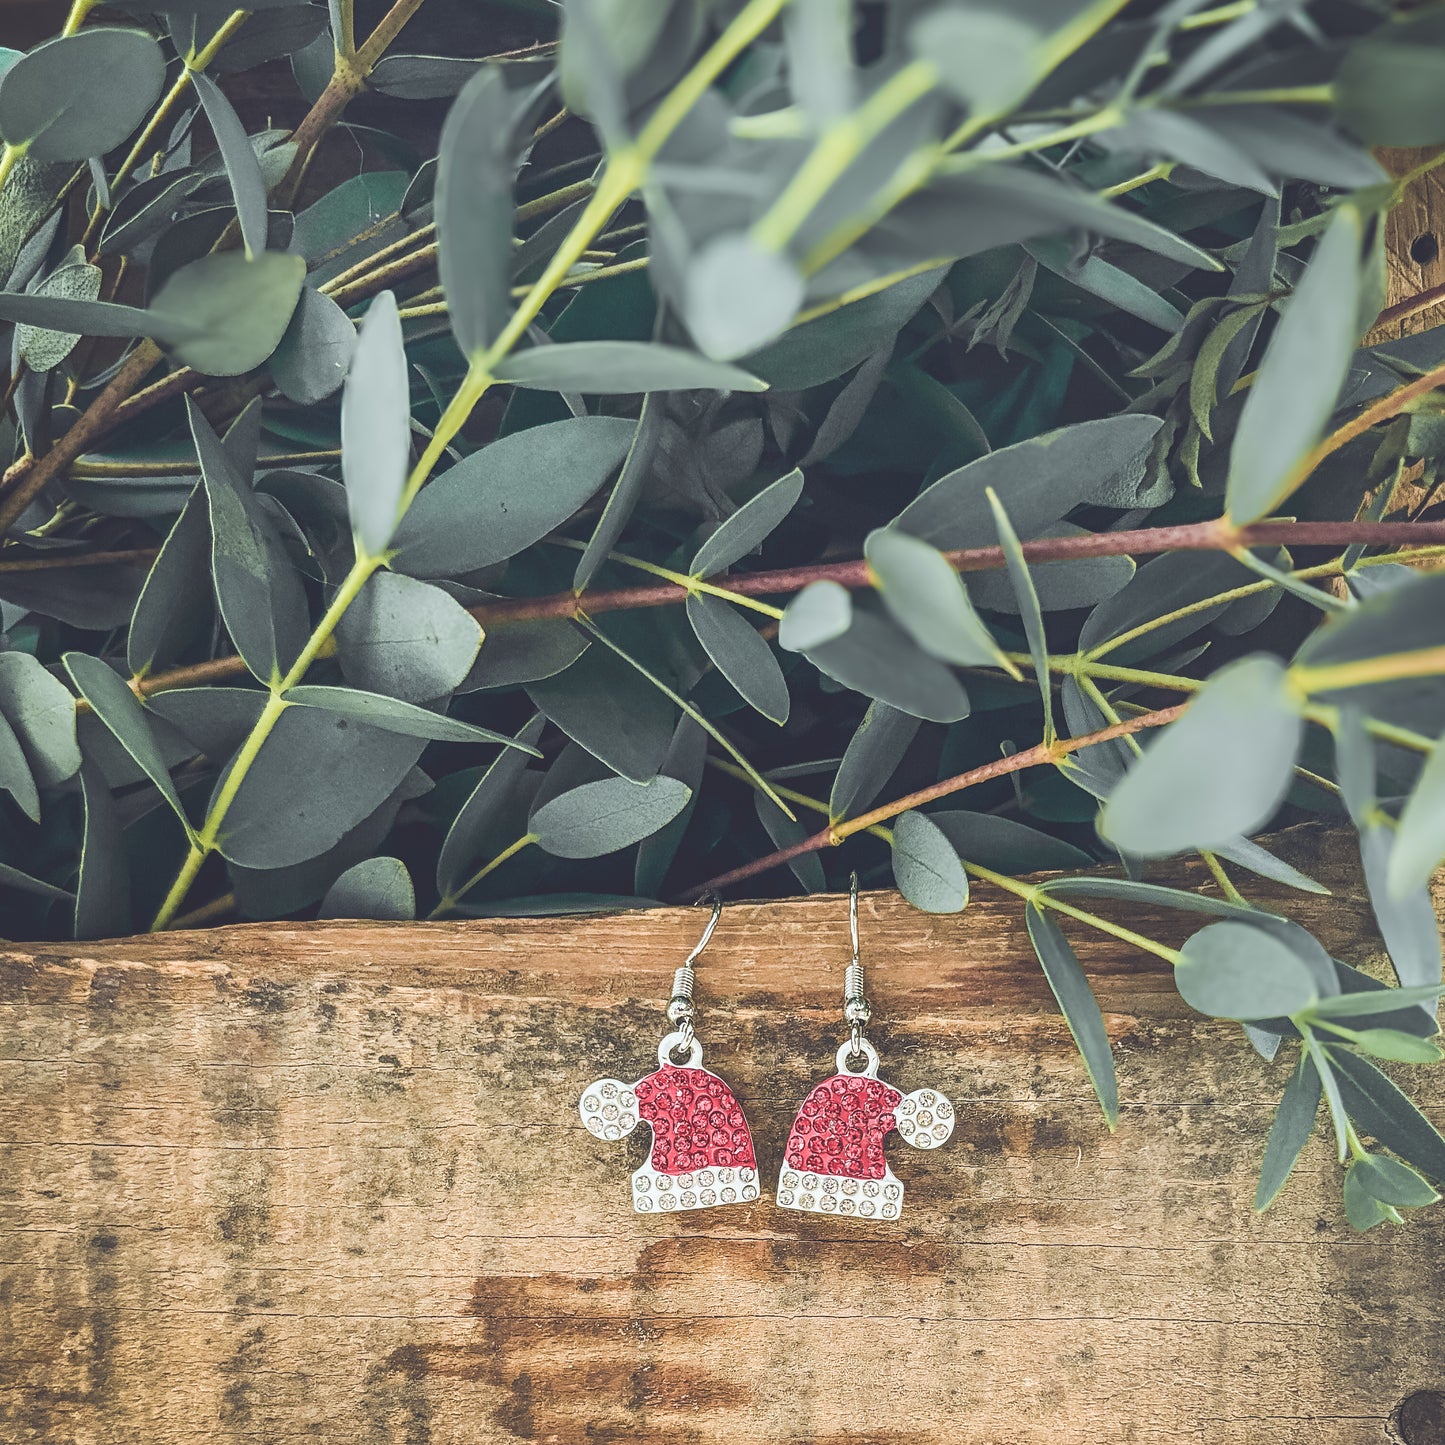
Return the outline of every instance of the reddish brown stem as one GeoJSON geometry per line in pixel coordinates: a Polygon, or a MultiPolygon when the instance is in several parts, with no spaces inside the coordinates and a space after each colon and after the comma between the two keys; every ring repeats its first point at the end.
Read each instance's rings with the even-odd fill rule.
{"type": "Polygon", "coordinates": [[[109,431],[123,401],[162,357],[160,349],[151,341],[142,341],[128,357],[102,392],[74,424],[43,456],[22,458],[6,472],[3,483],[3,498],[0,502],[0,537],[8,532],[43,488],[109,431]]]}
{"type": "Polygon", "coordinates": [[[88,567],[115,564],[147,565],[155,560],[159,548],[144,548],[78,553],[59,552],[10,560],[0,560],[0,574],[53,571],[58,569],[88,567]]]}
{"type": "MultiPolygon", "coordinates": [[[[1140,555],[1185,550],[1218,550],[1257,546],[1440,545],[1445,544],[1445,522],[1268,522],[1235,529],[1220,520],[1194,524],[1033,540],[1022,544],[1023,556],[1032,563],[1121,555],[1140,555]]],[[[569,592],[534,598],[509,599],[486,603],[471,610],[482,624],[597,614],[606,611],[675,605],[685,600],[687,590],[670,582],[577,595],[569,592]]],[[[747,596],[793,594],[813,582],[828,580],[854,590],[871,584],[867,562],[860,559],[771,571],[721,576],[712,580],[716,586],[747,596]]],[[[995,546],[950,551],[944,555],[961,572],[1000,569],[1006,564],[1002,548],[995,546]]]]}
{"type": "Polygon", "coordinates": [[[1387,307],[1379,313],[1372,330],[1395,324],[1413,317],[1445,301],[1445,284],[1439,284],[1387,307]]]}
{"type": "Polygon", "coordinates": [[[1039,745],[970,770],[914,792],[860,816],[830,826],[794,844],[709,879],[689,890],[679,901],[690,902],[711,890],[718,890],[768,871],[806,854],[841,844],[846,838],[906,812],[991,779],[1036,766],[1053,763],[1081,749],[1169,723],[1180,716],[1188,704],[1184,703],[1139,715],[1089,734],[1039,745]]]}

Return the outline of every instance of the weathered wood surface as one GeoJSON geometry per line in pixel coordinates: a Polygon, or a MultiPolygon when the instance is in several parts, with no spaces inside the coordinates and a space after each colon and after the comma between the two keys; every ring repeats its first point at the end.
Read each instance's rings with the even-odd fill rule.
{"type": "MultiPolygon", "coordinates": [[[[1430,170],[1409,185],[1398,203],[1386,215],[1387,306],[1399,305],[1424,292],[1445,285],[1445,181],[1440,170],[1430,170]]],[[[1368,344],[1380,344],[1432,328],[1445,322],[1445,302],[1405,318],[1375,326],[1366,339],[1368,344]]],[[[1381,148],[1376,154],[1383,165],[1395,177],[1402,177],[1438,152],[1438,148],[1381,148]]]]}
{"type": "MultiPolygon", "coordinates": [[[[1124,1112],[1117,1135],[1107,1133],[1028,945],[1015,902],[981,890],[963,917],[925,917],[889,895],[865,895],[861,921],[886,1075],[906,1089],[936,1082],[961,1106],[954,1141],[934,1155],[890,1147],[908,1189],[906,1217],[894,1226],[784,1213],[768,1202],[661,1218],[631,1214],[626,1179],[643,1146],[594,1141],[576,1120],[576,1094],[599,1073],[634,1078],[652,1067],[671,970],[698,934],[696,909],[598,919],[396,926],[279,924],[54,948],[0,947],[0,1438],[7,1442],[349,1442],[657,1441],[938,1442],[1437,1442],[1445,1367],[1445,1210],[1426,1211],[1405,1228],[1355,1237],[1342,1216],[1334,1162],[1316,1141],[1278,1207],[1260,1218],[1248,1206],[1265,1132],[1288,1066],[1258,1062],[1236,1030],[1190,1016],[1158,962],[1070,925],[1118,1046],[1124,1112]]],[[[767,1179],[801,1091],[830,1068],[847,934],[844,899],[729,906],[699,974],[706,1057],[745,1099],[767,1179]]],[[[1330,900],[1288,895],[1288,907],[1345,958],[1368,962],[1376,947],[1348,841],[1305,832],[1293,854],[1338,890],[1330,900]]],[[[1445,1080],[1401,1070],[1436,1119],[1445,1118],[1445,1080]]],[[[1199,921],[1132,916],[1134,924],[1177,939],[1199,921]]]]}

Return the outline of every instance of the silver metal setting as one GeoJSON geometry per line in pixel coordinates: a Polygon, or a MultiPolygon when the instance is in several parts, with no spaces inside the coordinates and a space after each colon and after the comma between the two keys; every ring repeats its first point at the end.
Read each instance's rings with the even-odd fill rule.
{"type": "Polygon", "coordinates": [[[752,1167],[729,1167],[707,1168],[679,1175],[666,1174],[645,1165],[632,1174],[633,1207],[638,1213],[665,1213],[701,1209],[757,1200],[759,1192],[758,1171],[752,1167]]]}
{"type": "Polygon", "coordinates": [[[866,1038],[860,1036],[845,1040],[835,1055],[837,1073],[877,1079],[880,1059],[877,1050],[866,1038]],[[850,1069],[848,1065],[849,1060],[862,1056],[866,1061],[866,1067],[861,1070],[850,1069]]]}
{"type": "Polygon", "coordinates": [[[896,1130],[906,1144],[930,1151],[950,1139],[957,1118],[951,1102],[936,1089],[923,1088],[906,1095],[878,1078],[879,1053],[862,1031],[873,1015],[865,994],[858,933],[858,880],[855,872],[850,879],[849,912],[852,957],[844,975],[843,1016],[850,1032],[835,1052],[835,1077],[816,1086],[802,1103],[787,1142],[785,1159],[778,1176],[777,1203],[787,1210],[891,1222],[901,1216],[905,1188],[883,1157],[882,1140],[896,1130]],[[824,1172],[823,1162],[842,1168],[845,1157],[837,1154],[839,1140],[853,1150],[851,1167],[883,1168],[883,1177],[867,1179],[824,1172]],[[826,1119],[832,1156],[818,1145],[820,1125],[826,1119]],[[883,1084],[883,1091],[840,1082],[865,1078],[883,1084]],[[786,1162],[797,1157],[815,1165],[812,1170],[786,1162]],[[861,1057],[864,1068],[853,1067],[861,1057]]]}
{"type": "MultiPolygon", "coordinates": [[[[633,1210],[645,1214],[682,1212],[757,1200],[760,1186],[757,1165],[708,1166],[689,1173],[672,1174],[660,1170],[652,1163],[657,1142],[656,1131],[643,1112],[654,1107],[639,1098],[638,1091],[646,1079],[629,1084],[614,1078],[603,1078],[587,1086],[578,1102],[582,1122],[593,1136],[609,1142],[620,1140],[644,1122],[653,1133],[644,1163],[631,1175],[633,1210]]],[[[700,900],[712,903],[712,913],[699,941],[675,975],[665,1015],[675,1027],[661,1039],[656,1055],[661,1070],[692,1069],[718,1082],[729,1097],[734,1097],[723,1079],[702,1067],[703,1050],[694,1030],[695,963],[717,927],[723,904],[711,893],[700,900]]],[[[747,1153],[753,1154],[750,1130],[747,1153]]]]}
{"type": "Polygon", "coordinates": [[[877,1220],[895,1220],[900,1216],[904,1199],[904,1186],[888,1166],[882,1179],[859,1180],[855,1178],[818,1174],[784,1165],[779,1174],[777,1200],[778,1206],[802,1212],[877,1220]]]}

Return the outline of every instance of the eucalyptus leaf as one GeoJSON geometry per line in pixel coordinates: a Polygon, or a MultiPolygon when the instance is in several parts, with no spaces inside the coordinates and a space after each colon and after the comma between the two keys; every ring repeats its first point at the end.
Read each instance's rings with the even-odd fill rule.
{"type": "Polygon", "coordinates": [[[31,654],[15,651],[0,652],[0,715],[15,734],[29,771],[41,788],[52,787],[73,777],[81,765],[81,754],[77,740],[75,699],[61,682],[31,654]]]}
{"type": "Polygon", "coordinates": [[[791,472],[765,487],[741,506],[703,543],[692,560],[691,573],[694,577],[712,577],[759,548],[797,504],[803,493],[803,474],[795,467],[791,472]]]}
{"type": "Polygon", "coordinates": [[[833,781],[829,801],[829,818],[835,822],[848,818],[867,808],[897,769],[918,731],[921,719],[882,702],[874,701],[869,706],[848,744],[833,781]]]}
{"type": "Polygon", "coordinates": [[[171,344],[178,361],[207,376],[238,376],[261,365],[272,355],[286,333],[300,297],[306,273],[304,260],[295,255],[270,251],[250,259],[238,252],[222,252],[192,261],[170,275],[155,294],[147,314],[156,319],[144,334],[171,344]]]}
{"type": "Polygon", "coordinates": [[[459,809],[442,842],[437,865],[437,888],[445,901],[459,891],[478,855],[478,844],[491,820],[502,807],[509,793],[521,777],[545,725],[545,719],[537,714],[512,738],[516,746],[505,749],[480,778],[459,809]]]}
{"type": "Polygon", "coordinates": [[[711,240],[690,262],[685,283],[684,314],[691,334],[706,355],[727,362],[747,355],[782,335],[802,307],[806,285],[802,273],[785,255],[760,247],[748,232],[738,232],[711,240]]]}
{"type": "Polygon", "coordinates": [[[1055,729],[1046,637],[1040,603],[1030,571],[1008,513],[991,486],[985,491],[985,499],[992,514],[994,532],[1004,553],[1008,578],[1024,628],[1042,704],[1045,740],[1051,739],[1055,729]]]}
{"type": "Polygon", "coordinates": [[[64,665],[81,695],[129,755],[156,787],[187,830],[189,825],[183,806],[142,704],[119,674],[99,658],[72,651],[63,656],[64,665]]]}
{"type": "MultiPolygon", "coordinates": [[[[511,746],[514,742],[505,735],[390,696],[353,689],[328,686],[302,685],[288,690],[286,697],[288,705],[318,707],[338,716],[411,737],[462,743],[501,743],[511,746]]],[[[526,748],[535,755],[535,749],[526,748]]]]}
{"type": "Polygon", "coordinates": [[[1389,875],[1398,835],[1384,823],[1372,820],[1360,828],[1361,857],[1372,908],[1397,976],[1402,986],[1432,985],[1442,978],[1442,947],[1439,929],[1428,885],[1421,884],[1397,896],[1389,887],[1389,875]]]}
{"type": "Polygon", "coordinates": [[[1396,1085],[1369,1060],[1343,1050],[1332,1053],[1337,1086],[1349,1114],[1361,1131],[1367,1133],[1433,1181],[1445,1183],[1445,1139],[1396,1085]]]}
{"type": "Polygon", "coordinates": [[[975,611],[963,583],[944,557],[931,545],[891,527],[875,531],[865,540],[865,555],[887,609],[922,648],[941,660],[965,666],[999,666],[1018,676],[975,611]]]}
{"type": "Polygon", "coordinates": [[[249,485],[238,476],[208,421],[188,398],[188,413],[208,504],[211,542],[211,568],[219,609],[234,644],[254,675],[265,684],[279,679],[296,660],[309,634],[309,612],[302,584],[271,521],[259,505],[249,485]]]}
{"type": "Polygon", "coordinates": [[[576,341],[535,347],[509,356],[495,367],[496,379],[521,387],[566,393],[619,394],[703,389],[750,392],[766,390],[766,383],[745,370],[676,347],[648,342],[622,341],[576,341]]]}
{"type": "Polygon", "coordinates": [[[1252,523],[1277,508],[1293,489],[1296,468],[1318,439],[1345,381],[1357,341],[1363,223],[1361,214],[1353,205],[1339,205],[1271,339],[1257,377],[1247,396],[1231,451],[1226,501],[1229,518],[1238,525],[1252,523]]]}
{"type": "Polygon", "coordinates": [[[121,142],[140,124],[161,94],[166,67],[159,45],[143,31],[108,26],[92,28],[42,43],[7,67],[0,79],[0,138],[40,161],[75,161],[102,154],[121,142]]]}
{"type": "Polygon", "coordinates": [[[903,896],[921,910],[932,913],[954,913],[962,911],[968,902],[969,886],[967,875],[949,840],[928,815],[915,810],[901,814],[894,823],[891,855],[894,878],[903,896]]]}
{"type": "Polygon", "coordinates": [[[5,864],[0,864],[0,886],[35,895],[52,901],[67,902],[73,901],[75,894],[5,864]]]}
{"type": "Polygon", "coordinates": [[[1083,1060],[1108,1125],[1112,1131],[1117,1123],[1119,1107],[1117,1079],[1106,1025],[1094,994],[1069,942],[1053,919],[1032,901],[1025,908],[1026,925],[1037,956],[1083,1060]]]}
{"type": "MultiPolygon", "coordinates": [[[[81,339],[77,333],[58,332],[21,325],[17,327],[14,343],[16,353],[35,372],[48,371],[66,359],[81,339]]],[[[63,265],[49,275],[31,294],[46,297],[59,297],[93,304],[100,293],[102,274],[99,268],[83,262],[63,265]]]]}
{"type": "Polygon", "coordinates": [[[510,310],[509,288],[512,239],[512,134],[517,108],[500,65],[483,66],[462,88],[450,110],[441,134],[435,199],[439,242],[441,282],[454,335],[464,356],[474,359],[496,338],[510,310]]]}
{"type": "Polygon", "coordinates": [[[1253,1020],[1291,1016],[1311,1006],[1319,996],[1311,972],[1290,947],[1268,931],[1240,921],[1226,920],[1206,926],[1185,941],[1175,972],[1176,985],[1185,1001],[1200,1013],[1219,1018],[1253,1020]]]}
{"type": "MultiPolygon", "coordinates": [[[[968,695],[947,666],[926,654],[891,620],[870,610],[854,606],[847,630],[839,636],[798,648],[819,669],[842,685],[927,721],[954,722],[969,714],[968,695]]],[[[782,633],[779,638],[784,648],[796,641],[796,634],[782,633]]]]}
{"type": "Polygon", "coordinates": [[[758,632],[733,606],[714,596],[697,592],[689,596],[686,605],[688,619],[700,643],[717,668],[747,702],[765,717],[780,725],[786,722],[790,708],[787,684],[771,648],[758,632]]]}
{"type": "Polygon", "coordinates": [[[383,291],[372,301],[361,326],[343,394],[341,420],[343,478],[359,555],[378,556],[384,552],[397,526],[410,458],[410,412],[407,364],[395,299],[391,291],[383,291]]]}
{"type": "Polygon", "coordinates": [[[1388,895],[1394,900],[1401,900],[1425,886],[1445,856],[1445,740],[1435,744],[1400,814],[1399,825],[1390,849],[1386,878],[1388,895]]]}
{"type": "Polygon", "coordinates": [[[993,489],[1006,508],[1013,527],[1021,536],[1034,536],[1056,522],[1114,478],[1140,464],[1162,425],[1157,417],[1127,414],[1066,426],[991,453],[945,475],[929,486],[895,518],[893,526],[944,551],[996,544],[998,535],[986,492],[993,489]]]}
{"type": "Polygon", "coordinates": [[[1322,1091],[1321,1079],[1309,1055],[1301,1054],[1297,1067],[1276,1110],[1267,1141],[1253,1207],[1260,1211],[1267,1209],[1284,1187],[1313,1131],[1322,1091]]]}
{"type": "Polygon", "coordinates": [[[1095,860],[1080,848],[1010,818],[965,810],[946,810],[929,813],[930,819],[945,836],[961,859],[1010,875],[1090,866],[1095,860]]]}
{"type": "Polygon", "coordinates": [[[344,382],[358,342],[356,326],[332,299],[308,284],[303,290],[284,335],[271,358],[271,372],[279,390],[289,400],[303,406],[312,406],[334,393],[344,382]]]}
{"type": "Polygon", "coordinates": [[[1153,741],[1110,796],[1100,820],[1101,833],[1124,852],[1141,857],[1159,857],[1186,849],[1228,845],[1235,836],[1255,830],[1272,816],[1289,787],[1303,729],[1298,702],[1290,688],[1285,668],[1273,657],[1257,653],[1218,670],[1180,718],[1153,741]]]}
{"type": "Polygon", "coordinates": [[[364,860],[343,872],[332,885],[321,902],[317,915],[320,919],[337,918],[368,919],[386,921],[408,921],[416,917],[415,891],[405,866],[398,858],[381,856],[364,860]]]}
{"type": "MultiPolygon", "coordinates": [[[[360,724],[318,707],[287,707],[236,790],[218,841],[219,852],[230,862],[252,869],[274,869],[301,863],[325,853],[381,806],[410,770],[426,744],[422,740],[360,724]],[[313,786],[318,774],[331,780],[324,790],[313,786]]],[[[228,773],[223,773],[217,786],[225,787],[228,773]]]]}
{"type": "Polygon", "coordinates": [[[780,625],[779,642],[784,649],[801,652],[842,637],[852,625],[854,613],[850,595],[842,586],[828,579],[807,584],[790,602],[780,625]]]}
{"type": "Polygon", "coordinates": [[[619,657],[594,645],[568,668],[550,678],[530,684],[527,689],[537,707],[566,734],[622,776],[643,783],[657,775],[668,752],[677,716],[667,700],[619,657]]]}
{"type": "Polygon", "coordinates": [[[662,828],[684,808],[692,791],[676,778],[658,775],[643,785],[624,778],[610,778],[588,783],[549,801],[534,814],[531,825],[539,846],[556,857],[587,858],[617,851],[638,842],[662,828]]]}
{"type": "Polygon", "coordinates": [[[78,940],[128,935],[132,925],[129,872],[122,827],[111,790],[97,763],[88,759],[81,765],[80,778],[83,815],[83,833],[73,915],[73,934],[78,940]]]}
{"type": "Polygon", "coordinates": [[[418,495],[396,531],[393,566],[411,575],[428,578],[462,575],[514,556],[566,522],[604,483],[627,456],[637,427],[625,418],[587,416],[552,422],[507,435],[469,455],[429,483],[418,495]]]}
{"type": "Polygon", "coordinates": [[[19,740],[9,722],[0,714],[0,788],[9,793],[28,818],[37,823],[40,819],[40,802],[37,786],[19,740]]]}
{"type": "Polygon", "coordinates": [[[620,472],[577,567],[573,582],[574,589],[582,591],[589,585],[621,535],[641,497],[650,475],[662,435],[664,410],[658,398],[644,396],[636,428],[620,472]]]}
{"type": "Polygon", "coordinates": [[[268,222],[267,188],[256,153],[234,108],[216,83],[201,70],[191,73],[191,82],[200,100],[217,143],[234,196],[238,220],[246,256],[253,259],[266,250],[268,222]]]}
{"type": "Polygon", "coordinates": [[[356,687],[416,704],[451,694],[467,677],[482,645],[483,633],[477,621],[448,594],[433,585],[389,571],[379,571],[370,578],[337,627],[338,655],[345,678],[356,687]]]}
{"type": "MultiPolygon", "coordinates": [[[[754,794],[753,800],[756,813],[774,847],[780,849],[790,848],[805,840],[809,832],[808,828],[796,818],[791,818],[771,799],[759,791],[754,794]]],[[[788,867],[805,892],[813,894],[826,892],[827,883],[822,863],[816,851],[808,850],[788,859],[788,867]]]]}

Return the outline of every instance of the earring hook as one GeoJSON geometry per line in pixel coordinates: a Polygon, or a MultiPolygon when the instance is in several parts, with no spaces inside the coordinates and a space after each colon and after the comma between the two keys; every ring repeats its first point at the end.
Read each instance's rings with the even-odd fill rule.
{"type": "Polygon", "coordinates": [[[711,902],[712,911],[701,937],[684,962],[675,972],[671,998],[667,1010],[667,1016],[677,1027],[676,1037],[681,1047],[691,1049],[695,1041],[693,993],[695,980],[694,965],[710,940],[721,916],[723,902],[717,893],[709,891],[697,899],[694,903],[711,902]]]}
{"type": "Polygon", "coordinates": [[[708,891],[695,900],[694,905],[709,901],[712,906],[711,915],[700,939],[685,961],[685,967],[692,967],[709,942],[718,923],[723,907],[722,900],[716,892],[708,891]]]}
{"type": "Polygon", "coordinates": [[[845,971],[843,1014],[851,1029],[850,1058],[865,1054],[866,1041],[863,1036],[863,1029],[871,1018],[871,1008],[864,994],[864,972],[860,960],[858,913],[859,882],[856,871],[850,874],[849,911],[852,958],[845,971]]]}

